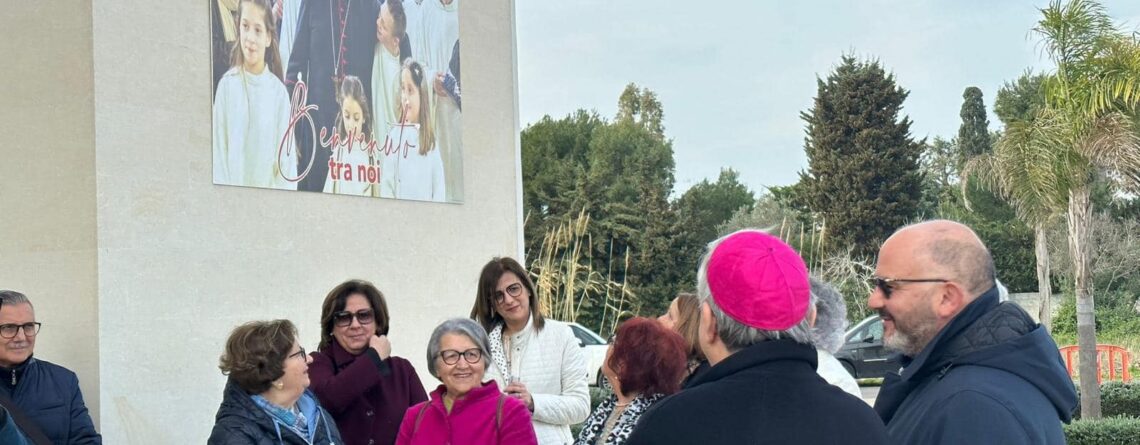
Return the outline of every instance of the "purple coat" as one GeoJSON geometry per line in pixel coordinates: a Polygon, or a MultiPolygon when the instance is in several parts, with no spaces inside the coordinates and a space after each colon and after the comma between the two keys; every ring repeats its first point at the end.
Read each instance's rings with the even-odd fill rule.
{"type": "Polygon", "coordinates": [[[406,359],[392,356],[383,361],[370,347],[360,356],[353,356],[333,340],[330,346],[320,351],[312,353],[313,361],[309,368],[310,388],[318,397],[322,406],[333,416],[345,445],[389,445],[395,443],[397,433],[404,414],[409,407],[427,399],[424,388],[413,367],[406,359]]]}

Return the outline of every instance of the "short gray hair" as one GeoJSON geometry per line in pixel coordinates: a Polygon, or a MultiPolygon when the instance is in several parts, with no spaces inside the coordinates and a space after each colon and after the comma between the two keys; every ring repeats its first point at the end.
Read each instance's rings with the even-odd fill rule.
{"type": "Polygon", "coordinates": [[[481,325],[468,318],[453,318],[445,321],[435,328],[430,338],[427,350],[427,359],[428,371],[434,377],[438,378],[435,361],[441,351],[440,342],[444,334],[456,334],[465,336],[472,340],[480,350],[484,364],[487,365],[490,348],[487,333],[481,325]]]}
{"type": "Polygon", "coordinates": [[[842,295],[830,284],[813,276],[810,280],[812,303],[816,312],[815,324],[812,328],[812,337],[816,347],[831,353],[837,352],[844,345],[844,336],[848,325],[846,304],[842,295]]]}
{"type": "Polygon", "coordinates": [[[798,323],[785,331],[771,331],[755,328],[744,324],[728,316],[713,300],[707,277],[708,264],[712,253],[721,242],[734,234],[746,231],[763,232],[755,229],[745,229],[719,238],[708,244],[706,252],[702,258],[697,275],[697,292],[701,302],[708,304],[716,322],[718,335],[725,344],[730,352],[735,352],[762,341],[789,338],[801,344],[812,345],[811,330],[806,316],[798,323]]]}
{"type": "Polygon", "coordinates": [[[18,304],[25,303],[31,305],[31,303],[27,296],[19,292],[11,290],[0,290],[0,306],[5,305],[18,304]]]}

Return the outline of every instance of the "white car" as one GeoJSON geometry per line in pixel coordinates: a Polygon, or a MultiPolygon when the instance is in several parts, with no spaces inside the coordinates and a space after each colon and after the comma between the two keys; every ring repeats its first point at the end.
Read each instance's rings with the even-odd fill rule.
{"type": "Polygon", "coordinates": [[[577,323],[568,322],[568,324],[577,338],[587,362],[587,381],[590,386],[600,386],[604,377],[600,370],[605,359],[608,347],[607,341],[591,330],[577,323]]]}

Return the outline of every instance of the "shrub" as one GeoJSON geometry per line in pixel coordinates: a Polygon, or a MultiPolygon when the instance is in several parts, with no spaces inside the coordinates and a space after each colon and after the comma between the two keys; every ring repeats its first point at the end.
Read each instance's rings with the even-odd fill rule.
{"type": "Polygon", "coordinates": [[[1066,440],[1069,445],[1140,445],[1140,419],[1132,418],[1119,417],[1097,420],[1079,420],[1063,427],[1066,440]]]}
{"type": "Polygon", "coordinates": [[[1101,385],[1102,409],[1103,417],[1123,416],[1136,418],[1140,418],[1140,384],[1127,384],[1120,382],[1108,382],[1101,385]]]}
{"type": "MultiPolygon", "coordinates": [[[[1096,329],[1098,338],[1136,336],[1140,331],[1140,318],[1135,311],[1136,295],[1126,291],[1116,291],[1112,292],[1098,292],[1095,296],[1095,309],[1096,329]]],[[[1076,317],[1075,298],[1070,295],[1059,296],[1062,302],[1053,319],[1053,335],[1064,338],[1076,338],[1076,317]]]]}
{"type": "MultiPolygon", "coordinates": [[[[1101,384],[1101,398],[1102,416],[1107,417],[1126,417],[1140,419],[1140,383],[1127,383],[1112,381],[1101,384]]],[[[1080,409],[1079,404],[1073,418],[1080,418],[1080,409]]]]}

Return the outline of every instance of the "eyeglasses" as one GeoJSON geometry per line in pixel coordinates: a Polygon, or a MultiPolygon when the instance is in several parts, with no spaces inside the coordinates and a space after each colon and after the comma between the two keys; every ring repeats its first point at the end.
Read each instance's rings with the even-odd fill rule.
{"type": "Polygon", "coordinates": [[[373,323],[374,319],[374,312],[370,309],[362,309],[354,313],[347,311],[341,311],[333,314],[333,321],[335,326],[342,327],[351,325],[354,317],[361,325],[373,323]]]}
{"type": "Polygon", "coordinates": [[[932,283],[930,282],[945,283],[950,280],[942,279],[900,279],[876,277],[872,277],[869,281],[872,289],[877,288],[883,292],[885,298],[889,299],[894,288],[894,283],[932,283]]]}
{"type": "Polygon", "coordinates": [[[445,350],[440,352],[439,356],[446,365],[453,365],[458,363],[460,356],[468,363],[473,364],[478,363],[481,361],[483,353],[479,348],[472,348],[461,352],[453,350],[445,350]]]}
{"type": "Polygon", "coordinates": [[[306,355],[306,351],[303,347],[299,347],[299,351],[295,353],[289,354],[286,358],[286,359],[290,359],[295,357],[303,359],[306,355]]]}
{"type": "Polygon", "coordinates": [[[515,298],[519,297],[522,293],[524,289],[523,285],[520,283],[514,283],[509,286],[503,291],[496,291],[494,295],[494,301],[496,304],[501,303],[504,301],[506,295],[510,295],[511,297],[515,298]]]}
{"type": "Polygon", "coordinates": [[[42,323],[36,322],[28,322],[30,323],[18,324],[6,324],[0,325],[0,337],[12,339],[16,336],[18,332],[22,327],[25,337],[31,337],[36,335],[40,329],[42,323]]]}

